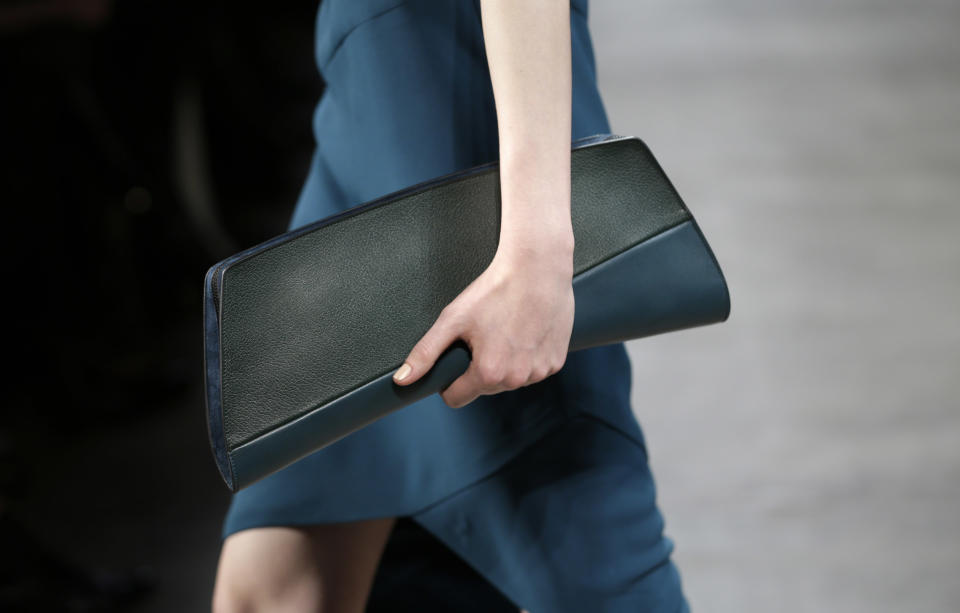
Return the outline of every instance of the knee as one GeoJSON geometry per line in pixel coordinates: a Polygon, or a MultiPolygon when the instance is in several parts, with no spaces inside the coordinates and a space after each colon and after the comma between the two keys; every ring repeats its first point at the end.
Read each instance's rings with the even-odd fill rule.
{"type": "Polygon", "coordinates": [[[224,574],[217,577],[214,588],[211,606],[213,613],[251,613],[285,611],[322,611],[323,605],[317,583],[306,577],[284,580],[275,580],[224,574]]]}
{"type": "Polygon", "coordinates": [[[219,572],[215,583],[212,600],[212,613],[254,613],[260,611],[266,611],[270,605],[266,592],[261,591],[264,586],[255,585],[245,580],[243,576],[229,570],[219,572]]]}
{"type": "Polygon", "coordinates": [[[221,553],[211,603],[212,613],[252,613],[264,611],[320,611],[322,607],[320,588],[320,578],[309,560],[296,555],[296,548],[277,547],[276,538],[266,539],[255,532],[227,540],[221,553]],[[275,564],[264,564],[264,560],[274,560],[275,564]]]}
{"type": "Polygon", "coordinates": [[[222,580],[218,577],[214,589],[211,609],[212,613],[243,613],[252,612],[257,610],[256,604],[250,593],[243,591],[236,583],[222,580]]]}

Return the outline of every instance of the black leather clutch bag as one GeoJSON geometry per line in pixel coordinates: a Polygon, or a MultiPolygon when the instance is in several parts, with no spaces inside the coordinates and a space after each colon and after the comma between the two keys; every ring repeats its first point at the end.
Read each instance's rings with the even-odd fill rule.
{"type": "MultiPolygon", "coordinates": [[[[351,208],[243,251],[213,266],[206,275],[204,307],[206,408],[209,436],[216,463],[230,490],[236,491],[387,414],[445,388],[468,368],[471,355],[462,340],[451,344],[428,373],[409,387],[396,385],[391,376],[446,305],[487,268],[497,249],[500,224],[499,164],[492,162],[431,180],[351,208]]],[[[575,241],[574,266],[575,320],[570,345],[571,351],[727,320],[731,306],[724,276],[703,234],[648,148],[638,138],[599,134],[572,142],[571,211],[575,241]]]]}

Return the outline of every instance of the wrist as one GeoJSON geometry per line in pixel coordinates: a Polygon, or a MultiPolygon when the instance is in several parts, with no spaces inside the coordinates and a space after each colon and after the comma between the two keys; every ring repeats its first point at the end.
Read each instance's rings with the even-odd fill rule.
{"type": "Polygon", "coordinates": [[[575,242],[571,224],[542,227],[525,231],[522,235],[502,230],[497,250],[497,257],[508,259],[515,264],[527,267],[555,269],[560,272],[572,274],[575,242]]]}
{"type": "Polygon", "coordinates": [[[498,251],[503,252],[503,256],[515,259],[528,266],[553,266],[561,270],[572,269],[574,241],[571,216],[570,146],[562,147],[526,142],[524,147],[505,147],[501,144],[500,178],[501,198],[501,225],[498,251]]]}

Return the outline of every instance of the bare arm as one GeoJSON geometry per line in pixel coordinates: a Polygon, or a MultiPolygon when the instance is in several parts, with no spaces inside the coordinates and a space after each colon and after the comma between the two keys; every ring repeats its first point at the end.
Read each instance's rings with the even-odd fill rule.
{"type": "Polygon", "coordinates": [[[483,394],[492,394],[535,383],[558,371],[565,361],[573,324],[574,302],[572,283],[574,240],[570,216],[571,56],[569,0],[481,0],[482,24],[498,119],[502,210],[499,246],[491,265],[443,310],[439,318],[412,350],[393,380],[402,385],[408,385],[425,374],[454,339],[462,337],[471,349],[471,367],[441,394],[450,407],[461,407],[483,394]]]}
{"type": "Polygon", "coordinates": [[[569,248],[571,257],[573,240],[570,217],[571,65],[569,0],[483,0],[481,5],[485,44],[496,103],[499,132],[503,213],[501,236],[512,248],[525,244],[546,249],[569,248]]]}

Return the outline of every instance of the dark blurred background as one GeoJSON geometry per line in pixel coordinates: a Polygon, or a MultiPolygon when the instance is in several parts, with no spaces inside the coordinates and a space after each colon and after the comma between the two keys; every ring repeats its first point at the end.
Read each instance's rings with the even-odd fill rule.
{"type": "Polygon", "coordinates": [[[0,431],[0,610],[124,610],[137,601],[140,611],[202,610],[208,603],[219,541],[219,522],[229,496],[210,463],[201,408],[201,291],[204,272],[215,261],[284,230],[313,149],[310,116],[323,86],[312,59],[316,0],[269,3],[209,1],[27,0],[0,3],[0,141],[6,257],[4,299],[7,322],[5,381],[10,381],[0,431]]]}
{"type": "MultiPolygon", "coordinates": [[[[652,148],[709,237],[731,285],[732,319],[717,326],[631,342],[635,409],[646,432],[668,528],[694,611],[957,611],[960,604],[960,243],[960,5],[952,0],[812,0],[808,2],[593,0],[590,15],[601,87],[615,132],[640,136],[652,148]]],[[[316,0],[278,3],[99,0],[3,0],[0,4],[0,190],[4,213],[7,400],[0,425],[0,611],[199,611],[208,609],[227,494],[208,452],[201,397],[201,290],[204,271],[224,256],[284,231],[314,144],[309,119],[324,86],[312,60],[316,0]]],[[[436,546],[414,536],[393,545],[393,563],[436,546]]],[[[404,589],[381,577],[378,594],[404,589]]],[[[408,588],[435,570],[404,579],[408,588]]]]}

